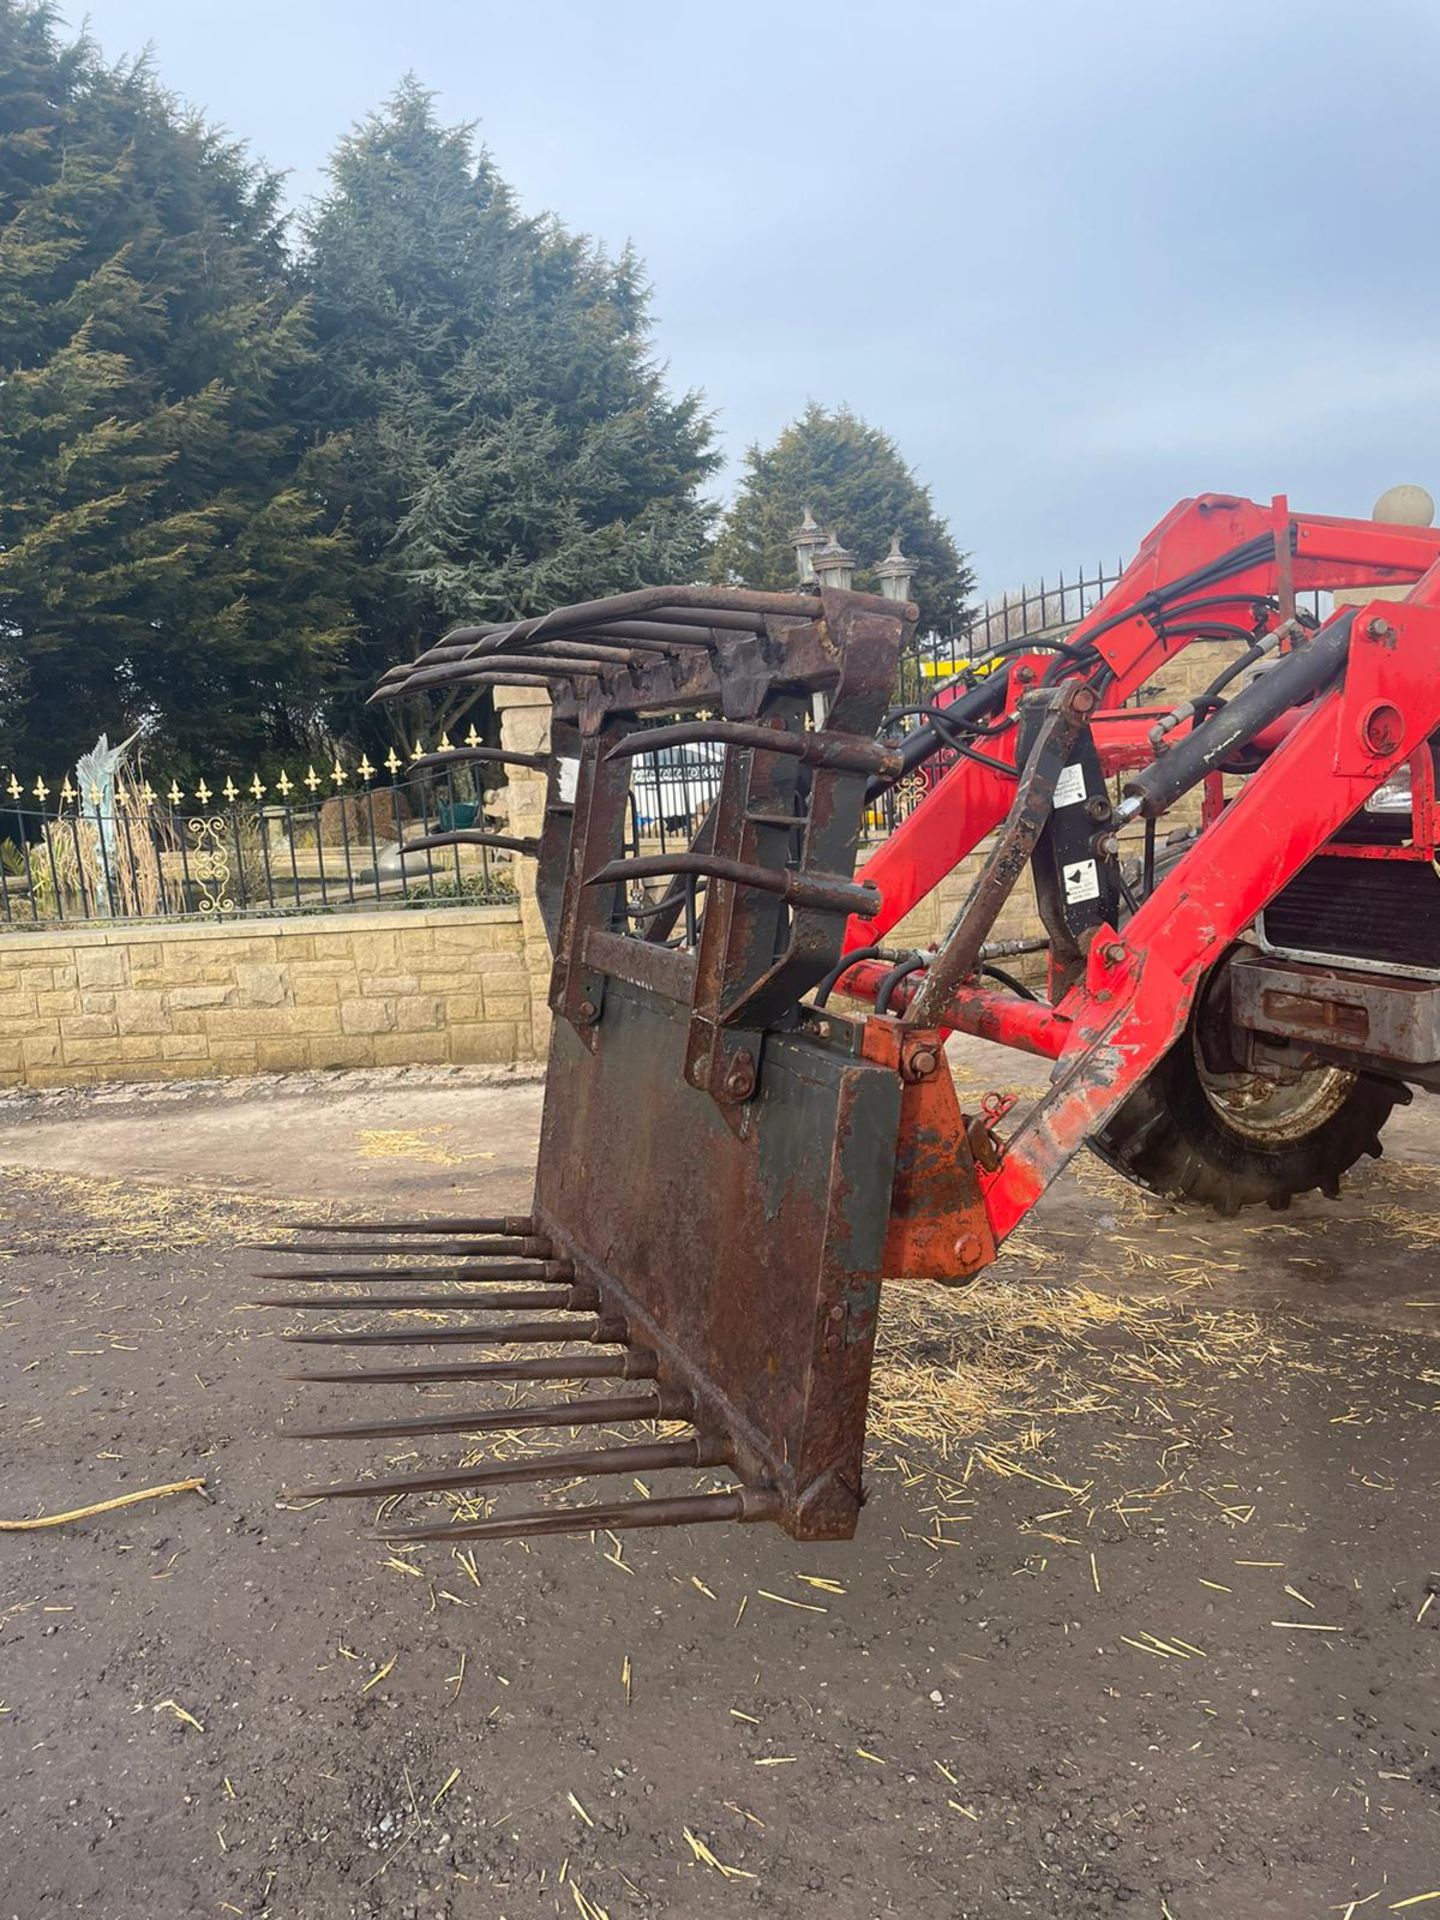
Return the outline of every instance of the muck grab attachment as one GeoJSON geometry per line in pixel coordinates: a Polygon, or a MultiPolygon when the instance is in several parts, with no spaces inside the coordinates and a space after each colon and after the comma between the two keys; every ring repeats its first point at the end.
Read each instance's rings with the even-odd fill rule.
{"type": "Polygon", "coordinates": [[[891,710],[914,607],[858,593],[666,588],[627,594],[500,627],[461,630],[383,682],[377,698],[515,682],[546,687],[553,703],[550,753],[519,756],[481,745],[425,756],[418,766],[518,762],[546,772],[544,823],[536,841],[464,827],[409,844],[491,843],[538,859],[537,895],[553,950],[553,1025],[534,1200],[527,1217],[318,1224],[280,1250],[315,1261],[285,1275],[304,1289],[265,1304],[359,1324],[288,1336],[363,1356],[293,1376],[311,1384],[456,1389],[412,1416],[352,1419],[299,1437],[367,1443],[600,1426],[608,1443],[300,1488],[303,1495],[464,1494],[686,1468],[730,1479],[728,1490],[563,1504],[429,1524],[387,1520],[387,1538],[455,1539],[769,1519],[800,1540],[848,1538],[860,1515],[867,1398],[883,1276],[961,1283],[979,1272],[1076,1150],[1087,1142],[1154,1189],[1231,1206],[1334,1185],[1413,1084],[1440,1084],[1440,887],[1432,736],[1440,724],[1440,538],[1430,529],[1305,517],[1209,495],[1173,511],[1108,596],[1072,631],[1010,641],[917,709],[891,710]],[[1265,929],[1325,862],[1402,889],[1428,929],[1394,954],[1362,914],[1316,928],[1317,945],[1278,944],[1265,929]],[[679,849],[641,851],[631,835],[633,767],[683,748],[706,756],[716,796],[679,849]],[[1012,1121],[1000,1096],[964,1113],[943,1054],[950,1030],[979,1034],[1052,1062],[1050,1088],[1012,1121]],[[997,970],[996,918],[1027,873],[1048,935],[1049,993],[1037,998],[997,970]],[[980,870],[941,942],[925,954],[887,949],[885,935],[960,861],[985,844],[980,870]],[[1176,653],[1198,641],[1231,647],[1209,687],[1174,711],[1126,704],[1176,653]],[[856,870],[866,809],[945,747],[959,756],[906,821],[856,870]],[[1340,607],[1323,625],[1296,612],[1297,589],[1410,585],[1407,599],[1340,607]],[[1409,771],[1403,834],[1372,831],[1367,805],[1409,771]],[[483,1405],[477,1389],[593,1382],[591,1393],[483,1405]],[[1202,824],[1159,849],[1155,821],[1198,787],[1202,824]]]}

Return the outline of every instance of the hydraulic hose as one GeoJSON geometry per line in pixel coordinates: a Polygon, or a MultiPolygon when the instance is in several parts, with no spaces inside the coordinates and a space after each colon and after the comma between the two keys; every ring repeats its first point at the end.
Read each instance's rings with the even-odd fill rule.
{"type": "MultiPolygon", "coordinates": [[[[966,724],[982,721],[1003,710],[1009,673],[1005,670],[992,673],[978,687],[949,704],[944,710],[946,718],[963,729],[966,724]]],[[[926,761],[944,744],[940,731],[932,722],[921,726],[898,743],[903,768],[896,776],[872,778],[867,788],[867,799],[877,798],[926,761]]]]}
{"type": "Polygon", "coordinates": [[[1355,610],[1346,609],[1327,623],[1309,644],[1292,650],[1152,764],[1131,775],[1124,784],[1125,797],[1116,813],[1117,825],[1138,815],[1154,819],[1273,721],[1320,690],[1343,669],[1348,651],[1355,610]]]}

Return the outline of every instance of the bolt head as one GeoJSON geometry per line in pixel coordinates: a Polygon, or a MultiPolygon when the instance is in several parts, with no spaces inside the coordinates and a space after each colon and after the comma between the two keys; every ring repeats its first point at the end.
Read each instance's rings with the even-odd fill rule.
{"type": "Polygon", "coordinates": [[[1127,956],[1127,949],[1122,943],[1112,942],[1107,944],[1103,950],[1103,958],[1109,965],[1118,966],[1123,964],[1127,956]]]}
{"type": "Polygon", "coordinates": [[[756,1083],[756,1064],[752,1055],[747,1051],[737,1055],[731,1064],[723,1083],[725,1092],[737,1099],[745,1098],[753,1091],[756,1083]]]}
{"type": "Polygon", "coordinates": [[[957,1259],[967,1266],[973,1266],[979,1263],[983,1255],[983,1244],[979,1235],[973,1232],[965,1232],[955,1241],[953,1249],[957,1259]]]}

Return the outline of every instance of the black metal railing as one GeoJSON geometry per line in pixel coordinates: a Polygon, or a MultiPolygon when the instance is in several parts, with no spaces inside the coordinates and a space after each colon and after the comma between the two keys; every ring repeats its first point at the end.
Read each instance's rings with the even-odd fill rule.
{"type": "Polygon", "coordinates": [[[501,903],[517,899],[512,862],[486,846],[405,851],[403,843],[453,828],[495,823],[494,798],[455,774],[380,783],[342,773],[338,764],[331,774],[264,786],[256,777],[248,791],[227,780],[218,791],[204,783],[159,793],[148,783],[121,779],[114,788],[80,795],[68,779],[55,791],[41,779],[26,787],[15,773],[0,781],[0,931],[73,922],[226,917],[239,914],[303,914],[373,906],[501,903]]]}

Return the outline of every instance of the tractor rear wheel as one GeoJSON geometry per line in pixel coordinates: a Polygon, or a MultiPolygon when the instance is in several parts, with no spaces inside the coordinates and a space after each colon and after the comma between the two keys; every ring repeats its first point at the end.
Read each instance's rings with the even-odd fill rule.
{"type": "Polygon", "coordinates": [[[1323,1062],[1298,1060],[1293,1070],[1261,1074],[1236,1057],[1229,1010],[1228,969],[1223,962],[1211,973],[1182,1036],[1090,1144],[1097,1153],[1129,1178],[1161,1196],[1207,1204],[1228,1215],[1255,1203],[1283,1209],[1293,1196],[1317,1189],[1334,1198],[1342,1176],[1362,1157],[1381,1155],[1380,1133],[1394,1106],[1412,1097],[1403,1084],[1323,1062]]]}

